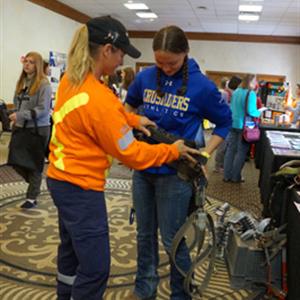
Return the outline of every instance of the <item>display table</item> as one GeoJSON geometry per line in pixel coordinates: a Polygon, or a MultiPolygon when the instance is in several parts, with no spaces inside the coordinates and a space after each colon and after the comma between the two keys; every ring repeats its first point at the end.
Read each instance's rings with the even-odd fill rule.
{"type": "MultiPolygon", "coordinates": [[[[279,128],[271,128],[271,130],[265,130],[268,128],[263,128],[260,142],[256,155],[256,166],[260,169],[259,184],[261,199],[263,206],[262,216],[266,217],[270,215],[269,208],[269,201],[274,183],[271,179],[272,174],[279,170],[280,166],[285,163],[292,160],[300,160],[300,150],[298,150],[300,139],[300,134],[298,129],[296,130],[293,129],[288,131],[280,130],[276,130],[279,128]]],[[[282,200],[284,205],[282,210],[283,218],[283,223],[287,223],[287,243],[288,293],[287,300],[300,300],[300,223],[300,214],[294,203],[295,202],[300,202],[300,198],[299,189],[294,188],[286,191],[282,200]]]]}
{"type": "Polygon", "coordinates": [[[273,131],[265,131],[263,138],[262,144],[263,148],[261,150],[260,172],[258,185],[260,189],[261,201],[263,205],[263,216],[269,216],[268,210],[269,208],[269,198],[273,187],[271,179],[271,175],[277,171],[280,167],[280,166],[288,161],[293,160],[300,159],[300,150],[291,149],[287,149],[288,145],[291,140],[300,140],[300,132],[273,131]],[[280,139],[277,138],[282,134],[282,141],[286,141],[287,145],[285,149],[283,143],[280,146],[280,139]]]}
{"type": "Polygon", "coordinates": [[[261,167],[263,163],[264,150],[267,142],[266,131],[276,131],[295,132],[299,132],[300,130],[299,128],[292,128],[280,127],[273,125],[260,124],[260,128],[261,134],[260,140],[256,143],[255,148],[255,164],[256,168],[261,169],[261,167]]]}

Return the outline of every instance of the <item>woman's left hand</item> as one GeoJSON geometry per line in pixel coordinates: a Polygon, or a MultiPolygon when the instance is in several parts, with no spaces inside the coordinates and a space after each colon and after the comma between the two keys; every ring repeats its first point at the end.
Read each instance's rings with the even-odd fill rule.
{"type": "Polygon", "coordinates": [[[135,128],[141,131],[148,136],[152,136],[151,135],[150,131],[145,127],[148,126],[152,126],[157,127],[156,123],[155,123],[146,117],[145,116],[141,116],[140,121],[140,125],[137,127],[135,128]]]}
{"type": "Polygon", "coordinates": [[[16,113],[13,113],[9,115],[9,118],[13,125],[15,124],[17,120],[17,116],[16,113]]]}

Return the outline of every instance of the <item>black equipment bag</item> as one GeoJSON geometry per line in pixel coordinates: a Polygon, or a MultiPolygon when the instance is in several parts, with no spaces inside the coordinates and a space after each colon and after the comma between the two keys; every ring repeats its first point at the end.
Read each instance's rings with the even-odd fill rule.
{"type": "Polygon", "coordinates": [[[26,128],[26,121],[23,128],[14,128],[11,138],[9,146],[8,165],[20,167],[33,171],[43,171],[45,151],[45,137],[39,134],[36,120],[35,111],[31,110],[33,121],[34,119],[35,127],[33,128],[26,128]]]}
{"type": "Polygon", "coordinates": [[[285,203],[290,197],[290,187],[300,184],[297,181],[297,177],[300,173],[300,160],[293,160],[285,163],[280,168],[276,173],[272,174],[271,181],[273,189],[271,194],[269,198],[269,212],[264,213],[271,216],[273,225],[276,227],[278,227],[286,222],[286,213],[287,203],[285,203]]]}
{"type": "MultiPolygon", "coordinates": [[[[194,181],[196,178],[203,177],[203,172],[202,168],[207,162],[207,158],[199,154],[200,155],[192,155],[196,161],[195,163],[189,161],[189,160],[181,158],[168,164],[171,167],[177,170],[177,173],[180,178],[187,181],[194,181]]],[[[184,144],[189,147],[196,149],[196,145],[194,141],[187,140],[175,135],[168,132],[161,128],[152,126],[147,126],[147,128],[150,132],[152,136],[148,136],[143,133],[139,131],[134,131],[134,134],[137,140],[143,141],[152,144],[156,144],[160,143],[171,144],[180,139],[184,140],[184,144]]]]}

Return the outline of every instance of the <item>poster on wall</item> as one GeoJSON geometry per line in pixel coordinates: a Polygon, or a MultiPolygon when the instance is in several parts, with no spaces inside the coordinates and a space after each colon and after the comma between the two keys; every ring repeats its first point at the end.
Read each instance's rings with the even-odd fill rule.
{"type": "Polygon", "coordinates": [[[54,51],[50,51],[49,54],[49,78],[48,78],[51,84],[53,96],[52,99],[55,99],[55,94],[57,90],[58,84],[63,73],[65,72],[67,59],[67,55],[64,53],[54,51]]]}

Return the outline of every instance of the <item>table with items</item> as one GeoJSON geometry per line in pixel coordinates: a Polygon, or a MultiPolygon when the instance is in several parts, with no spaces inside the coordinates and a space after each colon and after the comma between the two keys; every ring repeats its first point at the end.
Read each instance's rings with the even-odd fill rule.
{"type": "MultiPolygon", "coordinates": [[[[300,299],[300,255],[300,238],[300,192],[299,185],[295,184],[293,189],[285,188],[284,192],[280,190],[280,186],[276,185],[276,178],[271,175],[278,171],[283,164],[296,160],[300,160],[300,131],[265,130],[260,141],[260,160],[258,165],[260,170],[259,185],[261,197],[261,201],[263,205],[262,217],[274,217],[274,204],[270,204],[270,200],[273,201],[275,197],[282,202],[281,211],[282,218],[278,226],[287,223],[287,275],[288,295],[286,299],[293,300],[300,299]],[[271,196],[272,190],[274,195],[271,196]]],[[[293,178],[297,176],[293,175],[293,178]]]]}
{"type": "Polygon", "coordinates": [[[276,131],[295,132],[300,132],[300,129],[298,128],[282,126],[277,126],[270,124],[260,124],[259,128],[260,128],[261,135],[260,139],[255,145],[255,164],[256,168],[261,169],[264,154],[264,150],[266,147],[267,142],[268,144],[268,139],[266,135],[266,131],[276,131]]]}
{"type": "Polygon", "coordinates": [[[262,137],[262,145],[261,152],[259,183],[258,182],[261,197],[261,201],[263,205],[263,216],[269,216],[268,210],[269,208],[269,201],[270,195],[272,191],[273,186],[271,178],[271,175],[278,171],[281,165],[289,161],[294,160],[300,160],[300,132],[276,131],[265,131],[265,136],[262,137]]]}

